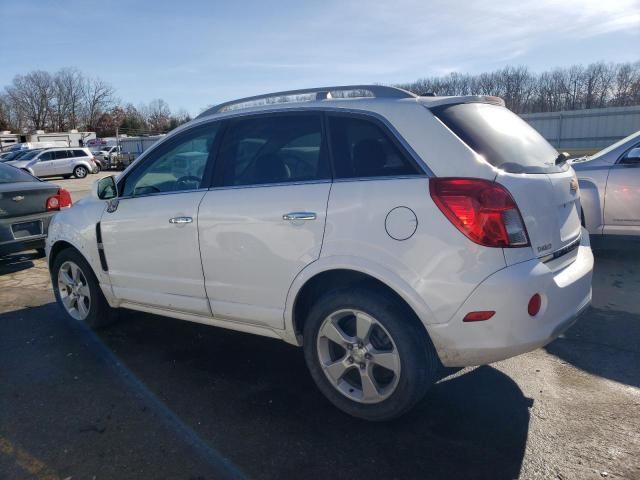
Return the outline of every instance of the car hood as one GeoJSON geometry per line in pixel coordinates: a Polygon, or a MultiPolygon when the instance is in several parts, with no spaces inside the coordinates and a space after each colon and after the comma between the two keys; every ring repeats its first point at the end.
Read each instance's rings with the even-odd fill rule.
{"type": "Polygon", "coordinates": [[[29,160],[23,161],[19,160],[17,161],[13,161],[5,162],[9,165],[11,165],[17,168],[25,168],[29,165],[31,161],[29,160]]]}

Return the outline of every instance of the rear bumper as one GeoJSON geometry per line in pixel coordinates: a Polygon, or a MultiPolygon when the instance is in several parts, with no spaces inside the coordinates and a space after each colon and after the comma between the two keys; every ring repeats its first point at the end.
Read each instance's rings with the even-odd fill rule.
{"type": "Polygon", "coordinates": [[[49,224],[51,219],[55,212],[48,212],[46,213],[41,213],[19,217],[0,219],[0,256],[27,250],[39,248],[44,248],[49,224]],[[42,234],[28,237],[19,238],[15,238],[11,226],[17,223],[36,221],[42,220],[42,234]]]}
{"type": "Polygon", "coordinates": [[[444,366],[466,366],[487,364],[527,352],[548,344],[572,325],[591,303],[591,284],[593,260],[588,234],[584,230],[575,260],[564,268],[554,270],[537,259],[524,262],[502,269],[486,279],[478,286],[448,323],[428,325],[428,331],[444,366]],[[490,320],[477,322],[462,322],[468,312],[491,310],[497,312],[490,320]],[[542,296],[542,308],[534,318],[527,313],[528,300],[537,292],[542,296]]]}

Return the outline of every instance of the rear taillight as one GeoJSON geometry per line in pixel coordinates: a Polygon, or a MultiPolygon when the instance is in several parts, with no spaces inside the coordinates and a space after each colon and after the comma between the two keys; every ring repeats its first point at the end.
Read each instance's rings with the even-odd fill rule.
{"type": "Polygon", "coordinates": [[[47,198],[46,203],[46,207],[47,211],[52,211],[70,207],[72,204],[72,200],[70,194],[67,190],[63,188],[59,188],[57,194],[51,196],[47,198]]]}
{"type": "Polygon", "coordinates": [[[466,236],[471,240],[481,245],[491,247],[522,247],[529,246],[529,239],[519,209],[509,192],[502,186],[494,182],[481,179],[463,178],[430,178],[430,193],[433,200],[446,217],[466,236]]]}

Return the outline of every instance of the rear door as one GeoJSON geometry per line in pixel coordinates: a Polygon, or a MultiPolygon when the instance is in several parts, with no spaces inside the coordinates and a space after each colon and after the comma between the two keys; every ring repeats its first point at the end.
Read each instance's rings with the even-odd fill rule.
{"type": "Polygon", "coordinates": [[[214,186],[205,196],[199,209],[198,222],[200,245],[207,294],[215,317],[283,329],[283,316],[287,292],[296,275],[307,265],[319,257],[323,238],[327,204],[331,183],[320,112],[300,113],[260,115],[229,120],[218,157],[220,162],[214,186]]]}
{"type": "Polygon", "coordinates": [[[71,150],[57,150],[53,152],[55,161],[54,163],[55,173],[58,175],[62,175],[66,174],[71,173],[70,169],[70,165],[72,161],[71,154],[71,150]]]}

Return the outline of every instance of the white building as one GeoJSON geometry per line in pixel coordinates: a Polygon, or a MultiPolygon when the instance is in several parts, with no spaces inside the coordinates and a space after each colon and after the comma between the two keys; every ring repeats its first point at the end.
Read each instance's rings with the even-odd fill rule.
{"type": "Polygon", "coordinates": [[[96,138],[95,132],[80,132],[74,129],[67,132],[54,132],[46,133],[42,130],[38,130],[33,133],[12,133],[9,131],[0,131],[0,150],[4,151],[14,145],[21,143],[48,142],[52,142],[59,146],[70,146],[75,147],[86,146],[89,141],[96,138]]]}

